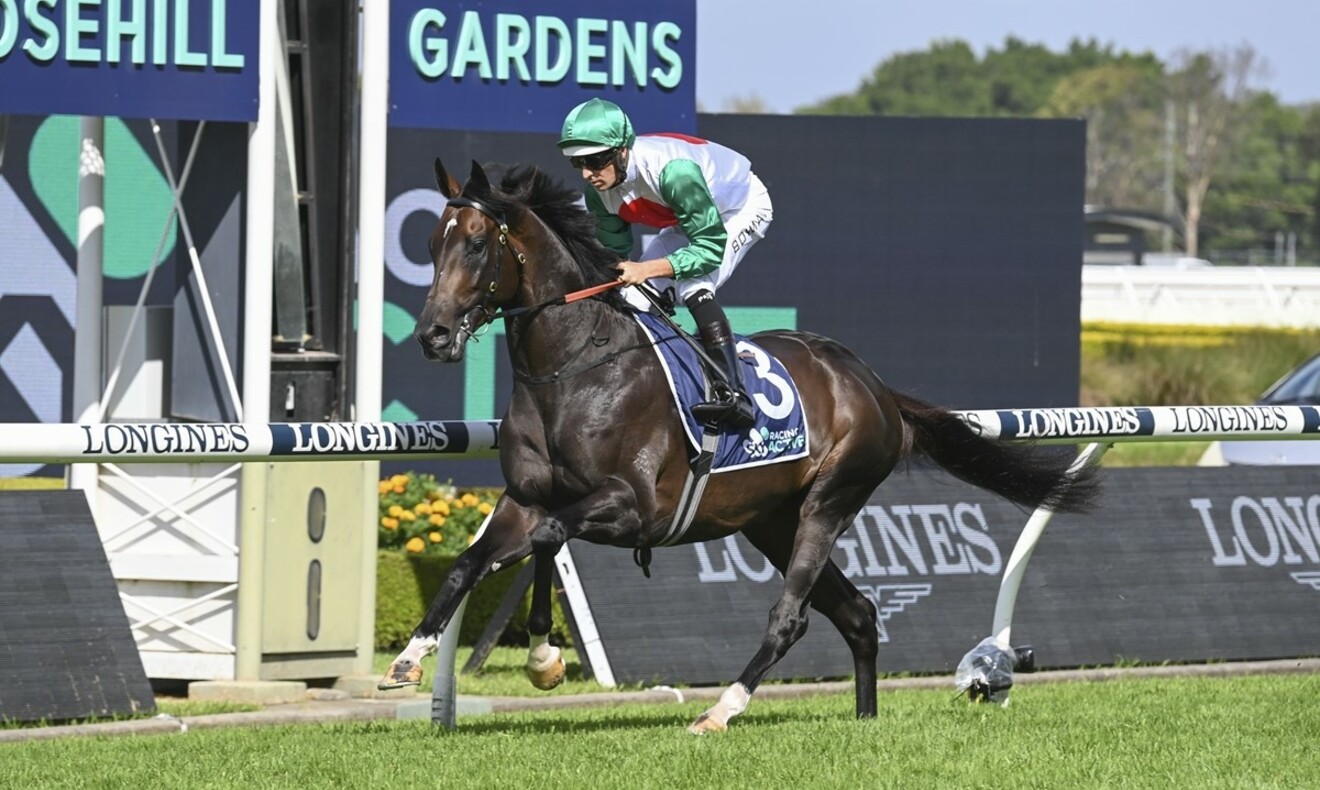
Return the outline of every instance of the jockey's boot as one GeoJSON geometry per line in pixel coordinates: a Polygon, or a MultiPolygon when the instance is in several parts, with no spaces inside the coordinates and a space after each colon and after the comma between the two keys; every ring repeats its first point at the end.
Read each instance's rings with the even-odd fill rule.
{"type": "Polygon", "coordinates": [[[738,361],[734,337],[727,321],[722,316],[720,320],[698,326],[703,346],[725,375],[728,384],[716,383],[712,388],[713,396],[711,400],[696,404],[692,408],[692,412],[701,423],[717,423],[734,430],[744,430],[753,426],[755,421],[754,407],[743,384],[741,366],[738,361]]]}

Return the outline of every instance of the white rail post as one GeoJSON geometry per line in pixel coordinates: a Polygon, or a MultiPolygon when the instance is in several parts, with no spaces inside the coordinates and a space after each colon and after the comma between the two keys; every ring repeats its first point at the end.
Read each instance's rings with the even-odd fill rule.
{"type": "MultiPolygon", "coordinates": [[[[468,598],[465,594],[446,629],[442,633],[437,651],[433,677],[433,690],[431,710],[431,722],[451,730],[456,729],[457,697],[456,666],[456,656],[459,636],[468,598]]],[[[472,543],[481,538],[493,516],[493,512],[486,516],[473,538],[472,543]]]]}
{"type": "MultiPolygon", "coordinates": [[[[1054,514],[1053,510],[1041,506],[1034,512],[1021,532],[1005,568],[997,599],[991,632],[1000,648],[1011,650],[1011,630],[1016,598],[1030,558],[1054,514]]],[[[1070,473],[1098,463],[1113,443],[1098,442],[1087,445],[1069,468],[1070,473]]]]}
{"type": "MultiPolygon", "coordinates": [[[[359,110],[358,229],[356,311],[357,323],[354,353],[354,420],[372,422],[382,418],[384,263],[384,219],[386,203],[387,136],[389,105],[389,48],[390,2],[362,2],[361,7],[361,82],[359,110]]],[[[374,650],[374,633],[376,566],[376,530],[372,528],[364,532],[362,574],[364,590],[356,672],[371,673],[374,650]]],[[[367,461],[363,467],[364,504],[362,518],[375,525],[378,507],[374,487],[379,475],[379,462],[367,461]]]]}
{"type": "MultiPolygon", "coordinates": [[[[235,412],[251,424],[268,422],[270,413],[271,327],[273,304],[275,114],[274,77],[276,65],[272,60],[284,56],[279,38],[277,16],[279,8],[278,0],[260,0],[258,118],[249,127],[247,178],[246,244],[244,252],[245,286],[243,324],[243,391],[235,412]]],[[[244,464],[240,473],[239,580],[236,605],[236,680],[257,680],[261,667],[261,651],[266,485],[266,469],[262,465],[244,464]]],[[[225,354],[217,333],[217,354],[225,354]]]]}
{"type": "MultiPolygon", "coordinates": [[[[73,416],[78,423],[99,423],[101,397],[110,397],[111,393],[102,394],[103,274],[104,213],[104,118],[97,116],[85,116],[80,119],[78,185],[79,203],[76,287],[77,299],[76,327],[74,349],[73,416]]],[[[68,472],[70,488],[83,490],[94,518],[97,513],[98,468],[95,464],[70,465],[68,472]]]]}

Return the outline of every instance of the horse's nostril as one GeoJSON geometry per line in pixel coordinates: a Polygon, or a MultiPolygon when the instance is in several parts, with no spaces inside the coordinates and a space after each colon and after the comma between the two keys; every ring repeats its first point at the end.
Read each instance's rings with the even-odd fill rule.
{"type": "Polygon", "coordinates": [[[447,343],[451,332],[446,327],[434,324],[423,330],[416,331],[415,336],[420,343],[425,346],[442,346],[447,343]]]}

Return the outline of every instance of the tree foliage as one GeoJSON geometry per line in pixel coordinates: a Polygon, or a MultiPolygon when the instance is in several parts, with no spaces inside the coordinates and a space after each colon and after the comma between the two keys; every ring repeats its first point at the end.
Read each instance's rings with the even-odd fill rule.
{"type": "Polygon", "coordinates": [[[1192,254],[1275,247],[1278,239],[1295,234],[1299,257],[1320,258],[1320,104],[1289,107],[1271,93],[1252,87],[1267,67],[1250,46],[1176,53],[1167,64],[1150,52],[1131,53],[1093,40],[1073,40],[1062,53],[1012,37],[979,55],[961,39],[934,41],[927,50],[896,54],[881,62],[853,93],[835,96],[798,111],[808,114],[1080,117],[1087,120],[1086,200],[1092,204],[1170,213],[1184,229],[1184,247],[1192,254]]]}

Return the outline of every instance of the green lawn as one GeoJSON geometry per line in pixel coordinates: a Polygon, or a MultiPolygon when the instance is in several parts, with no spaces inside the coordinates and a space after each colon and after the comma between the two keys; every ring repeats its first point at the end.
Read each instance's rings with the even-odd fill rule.
{"type": "Polygon", "coordinates": [[[382,721],[312,726],[194,730],[186,734],[21,743],[0,747],[0,772],[6,786],[26,788],[509,787],[518,786],[596,788],[782,787],[907,788],[1167,788],[1312,787],[1320,777],[1320,711],[1312,702],[1320,692],[1320,676],[1273,676],[1238,678],[1158,679],[1020,686],[1009,708],[972,706],[943,690],[883,693],[877,720],[855,721],[850,694],[791,701],[755,700],[727,733],[693,738],[684,728],[705,706],[701,703],[647,705],[460,718],[458,731],[448,732],[423,721],[382,721]]]}

